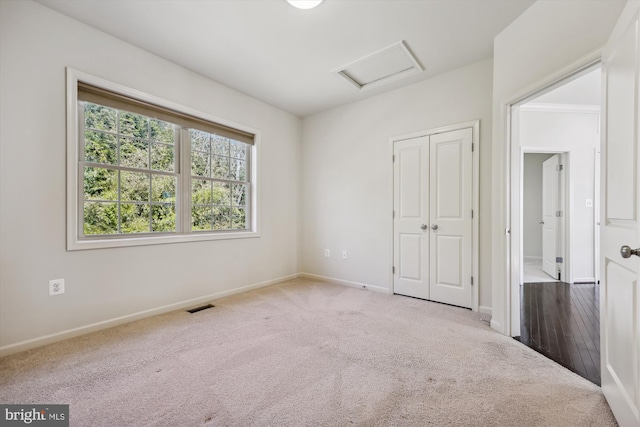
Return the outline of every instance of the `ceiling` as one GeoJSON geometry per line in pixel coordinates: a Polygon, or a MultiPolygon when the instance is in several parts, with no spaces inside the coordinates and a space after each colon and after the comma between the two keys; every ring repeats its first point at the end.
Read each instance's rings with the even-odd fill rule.
{"type": "Polygon", "coordinates": [[[304,116],[426,79],[459,67],[493,57],[493,38],[535,1],[527,0],[327,0],[317,8],[309,10],[295,9],[283,0],[37,0],[42,4],[141,48],[239,91],[299,116],[304,116]],[[367,90],[360,90],[333,71],[341,67],[403,40],[425,70],[405,78],[367,90]]]}
{"type": "Polygon", "coordinates": [[[559,104],[597,106],[601,106],[601,70],[599,66],[597,68],[569,81],[562,85],[528,102],[528,104],[559,104]]]}

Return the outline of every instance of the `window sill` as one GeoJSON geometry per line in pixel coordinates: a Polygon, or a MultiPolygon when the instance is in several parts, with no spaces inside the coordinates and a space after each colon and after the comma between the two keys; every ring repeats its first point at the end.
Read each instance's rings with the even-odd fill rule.
{"type": "Polygon", "coordinates": [[[240,232],[212,233],[199,233],[176,235],[129,237],[102,239],[88,239],[84,240],[70,239],[67,243],[67,250],[71,251],[112,248],[125,247],[154,245],[206,241],[259,238],[261,233],[254,231],[242,231],[240,232]]]}

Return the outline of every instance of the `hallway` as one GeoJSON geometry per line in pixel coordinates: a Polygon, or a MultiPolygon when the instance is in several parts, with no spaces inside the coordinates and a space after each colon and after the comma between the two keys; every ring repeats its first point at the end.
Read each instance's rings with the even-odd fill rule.
{"type": "Polygon", "coordinates": [[[600,386],[600,340],[599,317],[599,284],[569,284],[561,282],[538,282],[521,285],[521,332],[520,341],[526,345],[594,383],[600,386]]]}

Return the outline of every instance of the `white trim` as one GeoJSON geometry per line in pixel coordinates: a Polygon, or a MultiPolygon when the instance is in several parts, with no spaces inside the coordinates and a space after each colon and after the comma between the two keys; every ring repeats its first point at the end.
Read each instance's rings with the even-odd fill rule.
{"type": "MultiPolygon", "coordinates": [[[[511,208],[512,204],[511,173],[512,157],[511,152],[513,143],[512,138],[512,108],[526,102],[526,100],[562,85],[563,81],[584,72],[600,62],[602,54],[602,48],[598,48],[556,72],[526,87],[499,103],[501,116],[498,120],[497,132],[502,132],[503,144],[502,171],[497,172],[502,174],[501,190],[503,194],[497,195],[502,198],[504,221],[501,228],[506,232],[503,242],[505,261],[498,269],[494,263],[493,275],[492,300],[504,303],[501,322],[492,320],[491,327],[505,335],[514,336],[514,332],[511,327],[513,314],[511,309],[513,297],[512,292],[511,256],[512,252],[511,208]]],[[[494,245],[494,256],[497,248],[494,245]]],[[[517,336],[520,331],[515,331],[517,336]]]]}
{"type": "Polygon", "coordinates": [[[233,295],[299,278],[300,274],[289,275],[229,290],[215,293],[143,311],[71,329],[0,347],[0,357],[2,357],[34,348],[108,328],[165,313],[178,310],[219,299],[233,295]]]}
{"type": "MultiPolygon", "coordinates": [[[[472,274],[474,281],[472,288],[472,311],[479,311],[480,286],[479,265],[479,222],[480,212],[479,205],[480,201],[479,194],[480,145],[480,120],[474,120],[472,121],[449,125],[417,132],[397,136],[389,138],[389,144],[391,156],[393,156],[394,150],[394,144],[401,141],[453,131],[470,128],[472,129],[472,142],[473,146],[472,159],[472,207],[474,214],[472,220],[472,274]]],[[[390,220],[391,246],[389,259],[391,260],[390,273],[390,292],[393,293],[394,281],[394,275],[391,271],[394,264],[393,244],[394,240],[393,235],[393,215],[389,215],[390,220]]],[[[393,180],[394,166],[392,161],[389,174],[390,178],[390,189],[391,199],[390,204],[392,213],[394,206],[393,180]]]]}
{"type": "Polygon", "coordinates": [[[560,104],[546,104],[542,103],[538,104],[534,103],[530,103],[519,106],[520,111],[535,112],[547,112],[570,113],[596,114],[600,114],[601,108],[602,107],[595,105],[560,104]]]}
{"type": "Polygon", "coordinates": [[[479,310],[478,311],[483,314],[492,315],[492,311],[491,307],[483,306],[479,306],[479,310]]]}
{"type": "Polygon", "coordinates": [[[480,288],[481,284],[479,272],[479,235],[480,227],[479,223],[480,213],[480,177],[479,173],[480,169],[480,149],[481,145],[480,136],[480,121],[477,119],[473,125],[473,137],[472,142],[474,145],[474,149],[472,153],[472,165],[473,169],[472,174],[472,206],[474,214],[472,220],[472,274],[475,280],[473,286],[473,311],[479,311],[480,288]]]}
{"type": "MultiPolygon", "coordinates": [[[[67,231],[67,251],[105,248],[139,246],[197,241],[239,239],[260,237],[260,198],[259,189],[260,177],[259,173],[261,136],[258,130],[137,90],[67,67],[66,71],[67,155],[67,204],[67,231]],[[251,178],[251,209],[250,218],[252,230],[214,233],[194,233],[185,232],[174,234],[133,236],[99,239],[79,239],[80,218],[79,218],[81,182],[78,173],[78,128],[77,87],[79,81],[119,94],[163,107],[255,135],[250,158],[251,178]]],[[[182,165],[187,160],[182,159],[182,165]]]]}
{"type": "Polygon", "coordinates": [[[300,273],[298,277],[309,279],[332,283],[365,290],[371,290],[377,292],[390,294],[391,293],[389,289],[382,287],[377,286],[373,286],[368,284],[350,281],[329,277],[308,273],[300,273]]]}

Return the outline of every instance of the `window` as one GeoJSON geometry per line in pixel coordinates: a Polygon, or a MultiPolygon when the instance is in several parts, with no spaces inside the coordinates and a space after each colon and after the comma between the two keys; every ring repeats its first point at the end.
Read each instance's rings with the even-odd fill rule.
{"type": "Polygon", "coordinates": [[[155,232],[176,232],[176,185],[178,176],[175,172],[176,126],[171,123],[89,102],[79,101],[81,135],[80,154],[83,179],[82,237],[155,232]]]}
{"type": "Polygon", "coordinates": [[[247,167],[250,151],[245,143],[206,132],[190,130],[191,150],[192,230],[224,230],[245,229],[247,222],[247,192],[250,187],[248,178],[247,167]]]}
{"type": "Polygon", "coordinates": [[[256,174],[257,132],[245,128],[230,126],[210,116],[68,69],[69,183],[68,249],[78,249],[245,237],[257,237],[257,191],[256,174]]]}

